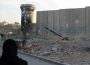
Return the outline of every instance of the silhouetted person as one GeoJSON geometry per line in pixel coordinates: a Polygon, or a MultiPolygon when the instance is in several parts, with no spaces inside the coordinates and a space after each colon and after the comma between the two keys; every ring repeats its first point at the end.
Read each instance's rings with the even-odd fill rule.
{"type": "Polygon", "coordinates": [[[17,42],[11,39],[9,39],[5,41],[3,45],[3,50],[2,55],[0,59],[0,65],[27,65],[27,62],[24,60],[23,60],[17,56],[17,48],[18,50],[16,43],[17,42]]]}

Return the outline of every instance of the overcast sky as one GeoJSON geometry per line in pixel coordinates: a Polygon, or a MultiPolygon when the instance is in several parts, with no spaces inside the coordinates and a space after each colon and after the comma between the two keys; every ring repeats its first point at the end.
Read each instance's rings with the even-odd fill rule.
{"type": "Polygon", "coordinates": [[[48,10],[56,10],[60,9],[73,8],[83,8],[87,6],[90,6],[90,0],[0,0],[0,23],[1,21],[14,22],[20,22],[21,20],[20,21],[21,17],[21,14],[20,5],[24,3],[25,4],[34,4],[36,8],[37,11],[48,10]]]}

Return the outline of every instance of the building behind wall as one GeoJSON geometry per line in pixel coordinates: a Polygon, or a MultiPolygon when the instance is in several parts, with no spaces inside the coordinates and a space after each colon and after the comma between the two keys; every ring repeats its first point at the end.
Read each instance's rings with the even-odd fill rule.
{"type": "Polygon", "coordinates": [[[90,8],[90,7],[85,7],[87,8],[82,8],[68,9],[55,10],[47,11],[38,11],[37,14],[37,30],[39,34],[45,37],[52,36],[54,36],[52,35],[54,34],[44,28],[47,27],[57,33],[61,35],[67,35],[72,36],[76,35],[74,36],[81,35],[90,35],[90,21],[89,23],[90,19],[89,16],[90,18],[90,10],[89,12],[90,8]]]}

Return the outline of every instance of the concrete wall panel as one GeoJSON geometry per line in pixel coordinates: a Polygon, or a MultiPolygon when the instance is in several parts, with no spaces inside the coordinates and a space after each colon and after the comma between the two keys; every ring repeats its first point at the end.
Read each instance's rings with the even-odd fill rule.
{"type": "Polygon", "coordinates": [[[73,9],[72,13],[72,17],[73,27],[73,34],[75,35],[79,35],[80,31],[79,33],[80,28],[80,24],[81,20],[80,19],[80,10],[78,9],[73,9]]]}
{"type": "Polygon", "coordinates": [[[73,34],[76,35],[81,35],[85,33],[85,10],[83,9],[73,9],[72,13],[72,17],[73,27],[73,34]]]}
{"type": "Polygon", "coordinates": [[[53,12],[53,30],[57,33],[59,34],[59,12],[60,11],[56,10],[54,11],[53,12]]]}
{"type": "Polygon", "coordinates": [[[60,12],[59,16],[59,20],[60,26],[59,25],[60,33],[61,35],[65,35],[66,30],[65,32],[65,26],[66,22],[65,24],[66,18],[65,19],[66,14],[65,16],[65,10],[61,10],[58,12],[60,12]]]}
{"type": "MultiPolygon", "coordinates": [[[[48,28],[52,30],[53,30],[53,11],[48,11],[48,28]]],[[[53,35],[53,32],[52,34],[49,30],[48,33],[49,37],[51,35],[53,35]]]]}
{"type": "Polygon", "coordinates": [[[46,32],[48,31],[44,28],[48,26],[48,12],[46,11],[42,11],[42,22],[43,32],[43,36],[46,37],[47,37],[48,32],[46,32]]]}
{"type": "Polygon", "coordinates": [[[85,8],[81,8],[80,11],[80,28],[79,33],[80,31],[79,35],[85,35],[86,33],[86,13],[85,8]]]}
{"type": "Polygon", "coordinates": [[[90,7],[87,7],[86,10],[86,34],[89,35],[90,35],[90,7]]]}
{"type": "Polygon", "coordinates": [[[66,35],[72,35],[72,9],[66,9],[65,12],[65,19],[66,23],[65,21],[65,27],[66,35]]]}
{"type": "Polygon", "coordinates": [[[71,33],[72,20],[72,12],[71,14],[72,10],[66,9],[62,9],[64,10],[59,10],[60,14],[59,15],[60,19],[59,23],[60,21],[60,33],[64,35],[71,35],[72,31],[71,33]]]}
{"type": "Polygon", "coordinates": [[[38,11],[37,14],[37,33],[41,35],[42,35],[42,30],[43,32],[42,27],[42,11],[38,11]]]}

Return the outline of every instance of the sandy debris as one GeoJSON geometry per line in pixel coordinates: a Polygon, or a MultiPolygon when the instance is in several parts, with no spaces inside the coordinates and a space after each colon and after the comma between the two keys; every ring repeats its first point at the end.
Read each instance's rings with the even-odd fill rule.
{"type": "Polygon", "coordinates": [[[49,59],[63,63],[66,63],[72,65],[90,65],[90,46],[88,45],[86,45],[85,47],[86,41],[90,42],[88,37],[87,39],[82,37],[78,38],[78,41],[77,39],[76,41],[77,37],[76,37],[72,39],[70,38],[67,39],[69,40],[60,38],[56,39],[35,39],[31,41],[28,41],[24,48],[23,48],[25,52],[39,56],[42,56],[49,59]],[[81,43],[84,42],[85,42],[85,43],[81,43]]]}

